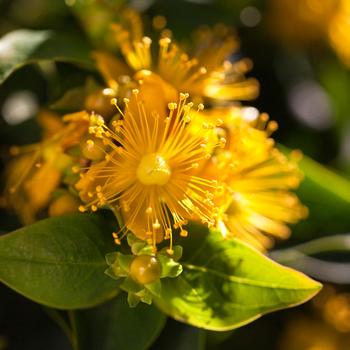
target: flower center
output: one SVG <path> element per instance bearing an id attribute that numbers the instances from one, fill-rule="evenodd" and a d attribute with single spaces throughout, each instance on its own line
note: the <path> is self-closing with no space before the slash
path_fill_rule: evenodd
<path id="1" fill-rule="evenodd" d="M 144 156 L 141 160 L 137 170 L 137 176 L 140 182 L 145 185 L 160 185 L 160 186 L 164 185 L 168 182 L 171 175 L 171 171 L 167 163 L 162 156 L 158 154 L 153 153 Z"/>

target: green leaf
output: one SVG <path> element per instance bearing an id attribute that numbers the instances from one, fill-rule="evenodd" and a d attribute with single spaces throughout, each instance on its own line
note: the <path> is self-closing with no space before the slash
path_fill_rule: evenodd
<path id="1" fill-rule="evenodd" d="M 350 208 L 350 182 L 342 176 L 304 155 L 299 164 L 300 169 L 304 174 L 304 178 L 297 192 L 300 199 L 309 209 L 309 217 L 305 220 L 296 225 L 293 231 L 292 239 L 297 240 L 302 237 L 302 240 L 314 238 L 334 233 L 349 232 L 350 228 L 350 221 L 343 219 L 349 216 Z M 290 153 L 285 147 L 280 146 L 284 153 Z"/>
<path id="2" fill-rule="evenodd" d="M 139 304 L 138 308 L 130 308 L 126 300 L 126 294 L 122 293 L 114 299 L 96 308 L 74 312 L 73 317 L 77 338 L 77 349 L 82 350 L 90 349 L 93 350 L 113 350 L 117 349 L 126 350 L 141 350 L 148 349 L 159 335 L 165 324 L 166 316 L 154 307 L 143 304 Z"/>
<path id="3" fill-rule="evenodd" d="M 90 48 L 86 42 L 75 34 L 67 33 L 56 34 L 48 30 L 41 31 L 22 29 L 10 32 L 0 39 L 0 84 L 14 72 L 14 71 L 24 65 L 45 60 L 52 60 L 86 64 L 91 65 L 90 54 Z"/>
<path id="4" fill-rule="evenodd" d="M 111 222 L 102 216 L 85 214 L 78 214 L 47 219 L 0 237 L 0 281 L 21 294 L 39 303 L 59 309 L 72 309 L 89 307 L 100 303 L 116 295 L 118 283 L 103 273 L 107 266 L 105 259 L 105 254 L 115 249 L 111 233 L 113 229 Z"/>
<path id="5" fill-rule="evenodd" d="M 49 39 L 50 36 L 52 35 L 50 31 L 39 31 L 25 30 L 24 29 L 11 32 L 2 37 L 0 41 L 0 81 L 4 80 L 20 65 L 27 61 L 39 46 Z"/>
<path id="6" fill-rule="evenodd" d="M 315 295 L 322 286 L 301 273 L 278 264 L 246 244 L 236 239 L 224 240 L 219 232 L 198 226 L 192 226 L 189 237 L 181 240 L 181 244 L 184 248 L 184 256 L 181 262 L 184 270 L 178 278 L 162 280 L 162 298 L 153 298 L 156 305 L 163 311 L 176 319 L 201 328 L 220 331 L 233 329 L 244 325 L 258 318 L 265 313 L 301 304 Z"/>
<path id="7" fill-rule="evenodd" d="M 64 90 L 62 96 L 52 103 L 50 105 L 50 109 L 54 110 L 60 113 L 67 113 L 74 112 L 85 109 L 85 102 L 88 95 L 93 92 L 101 88 L 101 87 L 92 77 L 88 77 L 84 83 L 80 86 L 76 86 L 67 90 Z"/>
<path id="8" fill-rule="evenodd" d="M 84 105 L 86 97 L 86 89 L 83 87 L 77 87 L 69 90 L 64 93 L 62 97 L 50 105 L 50 108 L 57 111 L 64 112 L 72 112 L 80 110 L 83 110 L 85 106 Z"/>

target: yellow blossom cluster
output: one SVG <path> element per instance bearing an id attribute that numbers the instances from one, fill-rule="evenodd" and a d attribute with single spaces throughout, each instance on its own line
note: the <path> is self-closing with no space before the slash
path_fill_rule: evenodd
<path id="1" fill-rule="evenodd" d="M 126 10 L 124 24 L 113 24 L 112 32 L 120 49 L 120 57 L 110 52 L 99 51 L 93 53 L 97 66 L 107 85 L 96 94 L 87 96 L 85 105 L 87 110 L 64 116 L 61 128 L 33 148 L 30 159 L 33 164 L 40 163 L 38 170 L 28 165 L 16 185 L 8 184 L 6 197 L 9 204 L 20 214 L 39 198 L 38 185 L 32 183 L 40 174 L 40 170 L 48 167 L 57 170 L 57 175 L 48 174 L 51 184 L 44 189 L 47 193 L 32 213 L 33 218 L 51 202 L 50 195 L 55 188 L 65 188 L 81 202 L 73 207 L 82 212 L 110 208 L 119 220 L 120 228 L 112 234 L 117 245 L 123 236 L 130 231 L 157 250 L 157 243 L 169 241 L 167 253 L 172 254 L 174 233 L 186 237 L 190 232 L 185 228 L 189 221 L 197 221 L 205 225 L 218 228 L 225 238 L 238 237 L 261 249 L 271 246 L 272 237 L 287 238 L 290 232 L 288 224 L 297 222 L 307 214 L 307 210 L 290 190 L 299 186 L 302 176 L 297 167 L 298 153 L 288 159 L 278 150 L 270 136 L 278 125 L 253 108 L 240 105 L 239 101 L 255 98 L 259 89 L 256 80 L 244 77 L 252 65 L 248 58 L 234 62 L 230 59 L 239 46 L 234 31 L 223 25 L 218 25 L 212 29 L 204 28 L 196 33 L 193 48 L 187 51 L 171 37 L 170 31 L 164 28 L 165 20 L 159 16 L 154 22 L 161 30 L 155 46 L 150 37 L 144 36 L 141 19 L 134 11 Z M 14 205 L 23 195 L 27 201 L 19 206 Z M 58 157 L 64 157 L 67 161 L 62 168 Z"/>

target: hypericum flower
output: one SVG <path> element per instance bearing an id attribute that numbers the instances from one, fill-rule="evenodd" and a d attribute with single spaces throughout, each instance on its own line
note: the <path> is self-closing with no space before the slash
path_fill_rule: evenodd
<path id="1" fill-rule="evenodd" d="M 328 34 L 330 43 L 333 48 L 339 57 L 346 66 L 350 68 L 350 44 L 349 46 L 350 38 L 350 2 L 347 0 L 340 0 L 341 4 L 338 10 L 333 17 L 329 25 Z"/>
<path id="2" fill-rule="evenodd" d="M 18 216 L 23 224 L 30 224 L 36 221 L 37 214 L 48 205 L 52 192 L 58 187 L 61 177 L 61 171 L 57 166 L 58 154 L 55 149 L 47 149 L 44 156 L 39 145 L 33 145 L 33 148 L 23 148 L 19 151 L 23 153 L 10 161 L 6 170 L 6 182 L 4 194 L 4 206 L 14 211 Z M 59 163 L 63 163 L 60 159 Z M 24 152 L 26 149 L 27 153 Z"/>
<path id="3" fill-rule="evenodd" d="M 269 18 L 268 22 L 271 35 L 279 39 L 282 45 L 289 46 L 310 46 L 327 38 L 327 32 L 329 23 L 332 19 L 332 17 L 337 10 L 340 0 L 324 0 L 320 1 L 316 0 L 271 0 L 269 3 Z"/>
<path id="4" fill-rule="evenodd" d="M 273 141 L 269 136 L 278 127 L 274 121 L 269 122 L 266 114 L 259 114 L 256 110 L 240 108 L 214 109 L 206 117 L 215 117 L 220 116 L 224 122 L 221 126 L 221 133 L 227 140 L 225 149 L 219 149 L 209 162 L 208 166 L 202 170 L 208 178 L 215 178 L 224 183 L 222 195 L 218 198 L 216 204 L 220 207 L 217 219 L 217 224 L 224 236 L 236 236 L 248 242 L 261 249 L 268 248 L 272 242 L 271 237 L 282 238 L 287 238 L 290 233 L 287 223 L 295 223 L 307 215 L 307 210 L 290 190 L 298 187 L 302 176 L 297 167 L 297 158 L 301 156 L 296 151 L 290 160 L 276 149 Z"/>
<path id="5" fill-rule="evenodd" d="M 204 125 L 200 133 L 193 135 L 187 126 L 191 121 L 189 114 L 193 104 L 187 102 L 188 94 L 180 94 L 178 103 L 169 103 L 168 116 L 160 115 L 155 111 L 152 115 L 147 114 L 143 102 L 138 95 L 138 90 L 134 90 L 131 100 L 123 99 L 126 106 L 124 114 L 115 103 L 124 119 L 112 121 L 112 129 L 107 127 L 101 116 L 91 115 L 90 134 L 101 140 L 108 147 L 104 161 L 91 165 L 86 172 L 81 174 L 81 179 L 76 186 L 86 204 L 81 210 L 90 209 L 94 211 L 106 205 L 122 210 L 126 229 L 130 230 L 138 237 L 146 241 L 156 249 L 156 242 L 165 239 L 170 239 L 169 253 L 172 251 L 172 228 L 180 229 L 180 235 L 186 236 L 187 232 L 183 227 L 187 222 L 186 217 L 196 218 L 209 225 L 213 225 L 215 208 L 212 199 L 217 186 L 215 181 L 204 179 L 193 174 L 199 163 L 208 159 L 207 142 L 208 134 L 213 132 L 213 127 Z M 119 241 L 118 235 L 114 234 L 117 244 Z"/>
<path id="6" fill-rule="evenodd" d="M 67 115 L 63 120 L 68 122 L 68 124 L 64 124 L 61 118 L 50 113 L 46 112 L 39 114 L 38 119 L 43 128 L 44 141 L 36 144 L 19 147 L 12 147 L 11 151 L 12 155 L 16 157 L 9 163 L 6 174 L 6 182 L 4 194 L 5 199 L 4 204 L 10 209 L 14 210 L 24 224 L 29 224 L 36 221 L 38 213 L 47 207 L 52 198 L 52 194 L 59 185 L 65 171 L 71 167 L 72 158 L 64 152 L 71 147 L 79 144 L 82 135 L 87 132 L 88 126 L 88 122 L 81 118 L 81 114 L 77 114 Z"/>
<path id="7" fill-rule="evenodd" d="M 175 44 L 169 36 L 162 37 L 157 48 L 158 53 L 154 55 L 151 46 L 152 40 L 143 34 L 142 27 L 138 21 L 137 30 L 134 29 L 135 25 L 131 23 L 128 28 L 126 25 L 114 24 L 113 28 L 117 42 L 125 59 L 127 66 L 123 62 L 119 61 L 111 55 L 106 53 L 97 53 L 95 57 L 99 68 L 110 87 L 116 88 L 121 75 L 133 76 L 136 81 L 147 79 L 151 72 L 159 77 L 165 82 L 163 89 L 172 86 L 178 91 L 187 91 L 195 98 L 209 98 L 221 100 L 243 100 L 255 98 L 258 92 L 258 82 L 254 79 L 246 79 L 244 74 L 252 68 L 251 60 L 245 59 L 234 62 L 229 60 L 238 48 L 238 42 L 231 29 L 223 25 L 219 25 L 211 29 L 202 29 L 195 38 L 195 44 L 192 53 L 188 54 Z"/>

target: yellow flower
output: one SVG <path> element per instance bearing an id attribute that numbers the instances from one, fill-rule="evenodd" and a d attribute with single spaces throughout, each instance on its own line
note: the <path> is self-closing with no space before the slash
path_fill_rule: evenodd
<path id="1" fill-rule="evenodd" d="M 49 161 L 45 161 L 44 164 L 40 163 L 41 157 L 41 150 L 32 148 L 34 149 L 18 156 L 9 163 L 6 174 L 5 203 L 6 207 L 13 210 L 19 217 L 22 223 L 26 224 L 30 224 L 36 221 L 37 213 L 46 207 L 52 193 L 58 186 L 61 176 L 60 170 L 55 165 L 57 153 L 50 150 L 51 155 Z"/>
<path id="2" fill-rule="evenodd" d="M 173 88 L 176 92 L 187 91 L 195 98 L 199 99 L 206 98 L 221 100 L 243 100 L 255 98 L 258 93 L 258 82 L 254 79 L 246 79 L 244 74 L 252 68 L 251 60 L 243 59 L 233 63 L 228 60 L 231 55 L 237 51 L 238 47 L 237 39 L 231 30 L 222 24 L 210 29 L 201 29 L 195 38 L 195 44 L 189 55 L 171 40 L 169 36 L 162 37 L 159 41 L 156 55 L 152 49 L 152 40 L 148 37 L 143 35 L 143 30 L 140 22 L 135 20 L 129 25 L 114 24 L 113 29 L 118 43 L 127 65 L 123 62 L 119 61 L 110 54 L 101 52 L 95 54 L 97 65 L 110 87 L 117 89 L 120 84 L 120 77 L 127 75 L 138 81 L 145 81 L 152 75 L 152 82 L 156 79 L 163 81 L 162 86 L 166 95 L 173 97 Z"/>
<path id="3" fill-rule="evenodd" d="M 72 160 L 70 156 L 64 153 L 66 150 L 75 145 L 79 144 L 81 136 L 87 132 L 88 122 L 80 119 L 80 114 L 67 115 L 65 120 L 71 122 L 64 124 L 61 118 L 48 111 L 43 111 L 39 113 L 38 120 L 43 128 L 44 141 L 36 144 L 19 147 L 14 147 L 11 149 L 12 155 L 17 156 L 9 163 L 6 174 L 6 181 L 4 194 L 5 198 L 5 205 L 10 209 L 14 210 L 24 224 L 30 224 L 37 220 L 37 215 L 48 206 L 53 192 L 60 184 L 62 175 L 67 168 L 71 166 Z"/>
<path id="4" fill-rule="evenodd" d="M 122 211 L 125 225 L 119 233 L 129 229 L 138 237 L 146 241 L 156 249 L 156 243 L 163 239 L 170 239 L 169 253 L 172 253 L 172 234 L 173 228 L 180 230 L 180 235 L 186 236 L 187 232 L 184 228 L 187 222 L 186 217 L 198 219 L 209 225 L 213 225 L 215 208 L 212 200 L 216 187 L 216 181 L 208 180 L 194 175 L 194 170 L 210 156 L 207 149 L 207 135 L 213 131 L 213 127 L 207 126 L 196 135 L 192 134 L 187 126 L 191 122 L 189 114 L 193 104 L 187 102 L 188 94 L 180 94 L 178 103 L 169 103 L 167 116 L 159 115 L 156 111 L 150 115 L 146 111 L 138 90 L 134 90 L 130 101 L 124 100 L 126 107 L 124 113 L 116 105 L 124 119 L 112 121 L 112 129 L 106 126 L 102 118 L 96 115 L 91 115 L 90 133 L 96 138 L 101 138 L 106 147 L 105 160 L 88 167 L 86 172 L 81 174 L 81 179 L 76 186 L 86 204 L 81 210 L 89 209 L 93 211 L 106 205 Z M 119 244 L 119 236 L 115 233 L 114 237 Z"/>
<path id="5" fill-rule="evenodd" d="M 332 19 L 329 26 L 328 32 L 330 44 L 333 48 L 339 57 L 346 66 L 350 68 L 350 12 L 350 2 L 347 0 L 342 0 L 339 9 Z"/>
<path id="6" fill-rule="evenodd" d="M 207 165 L 201 171 L 204 177 L 215 178 L 224 184 L 222 195 L 218 198 L 216 204 L 220 207 L 217 219 L 217 224 L 224 236 L 235 236 L 244 240 L 261 249 L 268 248 L 273 241 L 270 237 L 287 238 L 290 233 L 287 223 L 295 223 L 307 215 L 307 210 L 290 191 L 298 186 L 302 177 L 297 167 L 297 152 L 290 160 L 274 147 L 274 142 L 269 136 L 278 127 L 274 121 L 268 122 L 268 116 L 264 114 L 252 113 L 252 109 L 238 108 L 223 108 L 210 111 L 206 114 L 206 118 L 216 118 L 220 116 L 223 120 L 220 132 L 226 139 L 226 149 L 218 149 Z"/>
<path id="7" fill-rule="evenodd" d="M 333 49 L 341 61 L 349 68 L 350 66 L 350 48 L 349 44 L 350 38 L 350 2 L 347 0 L 326 0 L 322 1 L 314 0 L 271 0 L 269 15 L 269 25 L 271 34 L 275 37 L 280 40 L 283 45 L 307 46 L 311 47 L 318 43 L 327 42 Z"/>
<path id="8" fill-rule="evenodd" d="M 337 9 L 340 0 L 271 0 L 270 5 L 268 22 L 270 31 L 273 36 L 280 40 L 283 45 L 290 46 L 311 46 L 316 43 L 321 42 L 327 38 L 327 29 L 333 15 Z"/>

